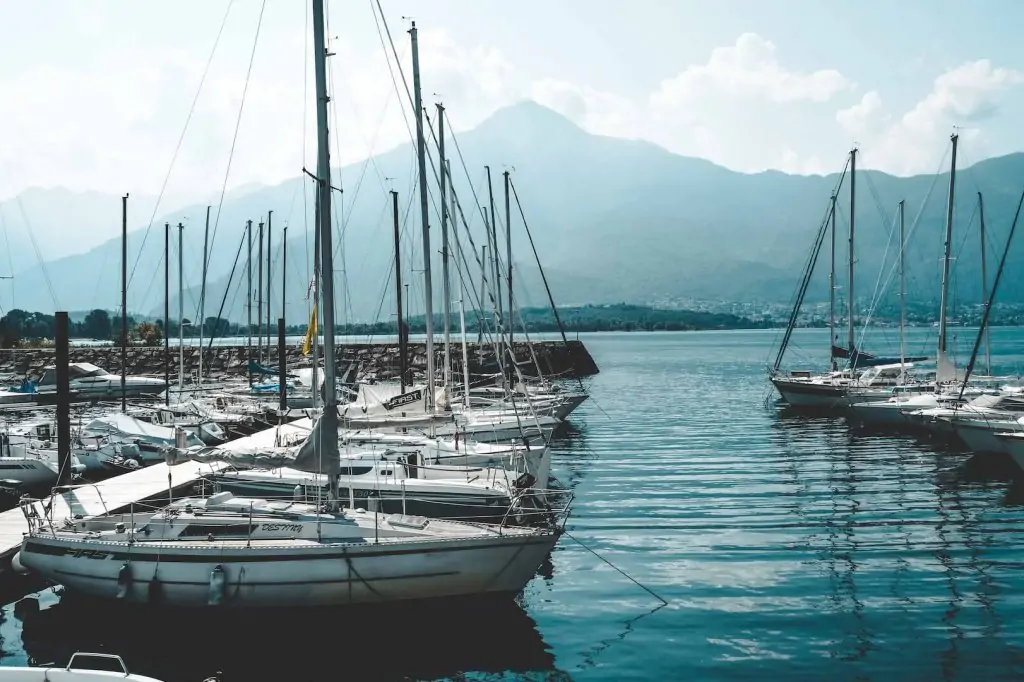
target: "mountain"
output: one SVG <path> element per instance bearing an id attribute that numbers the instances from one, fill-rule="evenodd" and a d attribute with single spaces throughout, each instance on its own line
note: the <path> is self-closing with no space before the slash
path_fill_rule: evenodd
<path id="1" fill-rule="evenodd" d="M 751 174 L 737 173 L 703 160 L 676 155 L 648 142 L 591 135 L 557 113 L 530 101 L 501 109 L 474 129 L 447 137 L 456 191 L 477 251 L 469 252 L 466 230 L 458 232 L 468 259 L 474 262 L 485 239 L 479 206 L 489 202 L 484 165 L 490 163 L 499 234 L 504 224 L 503 171 L 508 167 L 557 301 L 566 304 L 618 302 L 668 304 L 686 298 L 783 302 L 791 297 L 839 176 L 797 176 L 774 171 Z M 408 313 L 422 313 L 422 244 L 413 147 L 407 144 L 337 171 L 331 182 L 345 191 L 335 195 L 335 277 L 340 320 L 377 321 L 394 314 L 391 185 L 399 192 L 404 283 L 409 285 Z M 234 318 L 245 320 L 245 220 L 257 221 L 273 208 L 271 318 L 280 315 L 280 245 L 284 224 L 289 226 L 286 300 L 289 324 L 305 318 L 312 246 L 313 192 L 308 178 L 298 177 L 273 187 L 247 186 L 228 193 L 218 221 L 214 206 L 205 315 Z M 857 296 L 862 307 L 886 281 L 891 284 L 881 302 L 894 301 L 897 201 L 906 200 L 907 284 L 910 295 L 927 301 L 937 297 L 949 174 L 897 177 L 874 171 L 858 171 L 856 212 Z M 977 191 L 984 191 L 991 280 L 1024 180 L 1024 154 L 1012 154 L 958 169 L 954 239 L 956 303 L 972 304 L 980 300 Z M 193 204 L 157 219 L 151 234 L 135 229 L 129 236 L 129 264 L 138 261 L 129 291 L 129 309 L 162 316 L 162 223 L 185 220 L 185 317 L 197 318 L 205 206 Z M 120 240 L 111 239 L 84 253 L 50 261 L 45 269 L 64 308 L 116 307 L 119 297 Z M 542 305 L 546 299 L 514 199 L 511 206 L 517 299 L 524 305 Z M 17 273 L 18 307 L 52 311 L 43 271 L 35 264 Z M 838 197 L 836 252 L 839 295 L 844 297 L 849 203 L 847 178 Z M 1024 269 L 1018 268 L 1023 247 L 1013 249 L 999 300 L 1020 301 L 1024 295 Z M 809 297 L 825 300 L 830 241 L 826 238 Z M 440 234 L 435 176 L 428 170 L 431 193 L 431 251 L 438 251 Z M 432 259 L 435 300 L 441 301 L 439 256 Z M 176 316 L 177 256 L 172 254 L 172 315 Z M 254 235 L 252 276 L 254 290 L 259 279 Z M 499 238 L 499 257 L 504 260 L 504 235 Z M 479 282 L 475 261 L 469 272 Z"/>

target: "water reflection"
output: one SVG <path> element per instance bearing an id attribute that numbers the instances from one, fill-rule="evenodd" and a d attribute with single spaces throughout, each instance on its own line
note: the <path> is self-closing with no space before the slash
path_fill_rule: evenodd
<path id="1" fill-rule="evenodd" d="M 268 679 L 337 679 L 388 680 L 453 678 L 472 670 L 481 674 L 528 673 L 540 679 L 558 679 L 552 654 L 523 606 L 513 601 L 451 601 L 430 606 L 297 610 L 266 612 L 173 611 L 123 607 L 45 591 L 37 594 L 39 608 L 20 606 L 17 615 L 22 622 L 22 648 L 32 664 L 66 661 L 76 650 L 100 651 L 120 654 L 133 672 L 151 675 L 168 682 L 196 682 L 220 670 L 223 681 Z"/>

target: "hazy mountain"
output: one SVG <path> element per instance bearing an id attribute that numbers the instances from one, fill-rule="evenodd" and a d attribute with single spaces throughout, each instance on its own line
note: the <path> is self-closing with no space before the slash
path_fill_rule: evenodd
<path id="1" fill-rule="evenodd" d="M 795 176 L 773 171 L 755 174 L 736 173 L 703 160 L 675 155 L 650 143 L 590 135 L 555 112 L 528 101 L 499 111 L 473 130 L 458 135 L 458 150 L 447 135 L 457 193 L 478 253 L 485 239 L 478 205 L 488 201 L 483 165 L 490 162 L 499 229 L 504 225 L 503 170 L 509 169 L 557 300 L 562 303 L 614 302 L 663 303 L 686 297 L 768 301 L 789 300 L 839 175 Z M 422 245 L 412 146 L 405 145 L 343 169 L 332 180 L 345 193 L 335 195 L 335 273 L 341 319 L 368 321 L 387 318 L 393 313 L 391 186 L 399 192 L 404 283 L 409 284 L 412 314 L 422 312 Z M 223 300 L 227 318 L 245 319 L 245 248 L 241 252 L 230 288 L 227 279 L 243 239 L 246 219 L 258 220 L 273 208 L 273 319 L 280 315 L 280 242 L 284 225 L 289 225 L 287 311 L 290 324 L 304 319 L 312 248 L 313 192 L 308 179 L 297 178 L 273 187 L 247 186 L 228 193 L 219 220 L 214 206 L 206 316 L 216 315 Z M 915 297 L 929 299 L 937 296 L 949 175 L 901 178 L 863 170 L 857 174 L 857 298 L 871 299 L 879 282 L 894 281 L 896 203 L 906 199 L 908 288 Z M 1024 154 L 991 159 L 958 171 L 953 250 L 957 258 L 954 283 L 959 302 L 975 302 L 980 288 L 976 207 L 978 190 L 983 191 L 990 245 L 989 275 L 992 279 L 1024 179 Z M 80 255 L 50 261 L 45 268 L 64 308 L 116 307 L 119 297 L 120 240 L 114 238 Z M 129 309 L 163 314 L 163 218 L 158 218 L 143 247 L 144 230 L 129 234 L 129 263 L 138 262 L 129 293 Z M 511 206 L 518 301 L 541 304 L 545 298 L 513 198 Z M 169 214 L 168 221 L 185 220 L 185 282 L 196 286 L 200 279 L 205 206 L 189 206 Z M 53 310 L 41 268 L 34 265 L 17 273 L 18 307 Z M 844 292 L 849 202 L 848 181 L 840 191 L 836 248 L 841 296 Z M 1022 300 L 1024 280 L 1019 246 L 1012 254 L 1000 300 Z M 440 234 L 434 173 L 427 171 L 431 194 L 431 251 L 438 251 Z M 830 248 L 826 239 L 811 296 L 827 298 L 825 279 Z M 185 294 L 185 316 L 195 318 L 198 285 Z M 435 300 L 441 301 L 439 257 L 433 259 Z M 177 290 L 176 255 L 172 255 L 172 296 Z M 254 224 L 253 288 L 258 279 Z M 470 259 L 465 230 L 458 234 Z M 469 274 L 480 281 L 474 260 Z M 946 140 L 936 139 L 936 157 Z M 501 259 L 505 250 L 503 234 L 499 240 Z"/>

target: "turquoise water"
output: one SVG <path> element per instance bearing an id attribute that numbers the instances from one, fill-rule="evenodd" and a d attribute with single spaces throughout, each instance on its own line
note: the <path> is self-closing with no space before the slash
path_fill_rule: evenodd
<path id="1" fill-rule="evenodd" d="M 37 594 L 39 609 L 7 606 L 0 627 L 3 665 L 65 660 L 77 648 L 121 653 L 134 671 L 173 681 L 195 681 L 220 669 L 224 679 L 470 679 L 593 680 L 652 679 L 732 680 L 777 677 L 789 680 L 1010 680 L 1024 676 L 1024 629 L 1014 625 L 1024 614 L 1024 495 L 1006 461 L 970 457 L 951 444 L 851 431 L 841 418 L 798 416 L 763 402 L 770 391 L 764 373 L 776 332 L 598 334 L 582 336 L 602 372 L 588 381 L 593 398 L 578 410 L 555 452 L 555 474 L 577 494 L 569 532 L 518 602 L 379 612 L 337 610 L 256 616 L 124 612 L 58 597 L 48 590 Z M 1016 375 L 1024 365 L 1024 333 L 1003 328 L 992 335 L 996 370 Z M 799 331 L 793 357 L 820 362 L 828 340 L 822 331 Z M 666 599 L 665 607 L 572 539 L 578 539 Z M 929 347 L 931 330 L 913 330 L 907 352 Z M 957 360 L 966 361 L 974 334 L 959 330 Z M 891 331 L 876 335 L 874 349 L 896 338 Z"/>

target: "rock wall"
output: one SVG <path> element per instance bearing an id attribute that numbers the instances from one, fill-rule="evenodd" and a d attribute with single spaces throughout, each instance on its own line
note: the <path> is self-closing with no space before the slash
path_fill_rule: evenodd
<path id="1" fill-rule="evenodd" d="M 533 344 L 533 354 L 526 343 L 515 344 L 515 354 L 523 375 L 536 376 L 538 363 L 544 375 L 571 378 L 593 375 L 599 371 L 593 359 L 581 341 L 573 340 L 567 346 L 561 342 L 538 342 Z M 396 344 L 349 344 L 336 346 L 340 379 L 346 381 L 368 378 L 384 380 L 398 376 L 399 354 Z M 53 364 L 55 352 L 52 348 L 39 349 L 0 349 L 0 374 L 19 377 L 27 375 L 38 377 L 45 366 Z M 243 346 L 221 346 L 208 349 L 203 356 L 204 377 L 223 378 L 245 375 L 247 370 L 247 349 Z M 128 347 L 126 354 L 126 374 L 161 376 L 164 371 L 165 356 L 163 347 Z M 69 355 L 72 362 L 89 362 L 119 375 L 121 368 L 121 347 L 71 347 Z M 473 344 L 469 346 L 470 373 L 489 373 L 498 369 L 493 347 Z M 409 345 L 410 366 L 414 376 L 423 376 L 426 365 L 426 344 L 413 343 Z M 288 369 L 310 366 L 311 362 L 295 345 L 285 349 Z M 185 375 L 190 377 L 199 371 L 199 349 L 187 346 L 184 350 Z M 179 349 L 171 347 L 168 368 L 174 383 L 179 365 Z M 262 364 L 277 368 L 277 348 L 273 346 Z M 453 346 L 454 364 L 461 366 L 461 346 Z M 444 346 L 436 343 L 435 348 L 440 359 Z M 251 357 L 256 358 L 256 349 L 252 348 Z"/>

